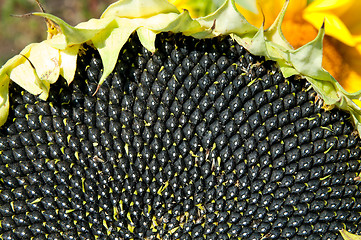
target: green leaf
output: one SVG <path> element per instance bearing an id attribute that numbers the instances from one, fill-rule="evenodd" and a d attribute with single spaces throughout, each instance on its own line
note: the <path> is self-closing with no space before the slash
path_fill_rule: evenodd
<path id="1" fill-rule="evenodd" d="M 171 4 L 166 0 L 121 0 L 114 3 L 107 8 L 102 15 L 101 18 L 113 17 L 130 18 L 145 18 L 156 15 L 166 13 L 180 13 L 175 6 Z"/>
<path id="2" fill-rule="evenodd" d="M 145 27 L 151 30 L 158 31 L 160 31 L 168 27 L 169 24 L 175 21 L 176 21 L 179 16 L 179 14 L 174 13 L 170 13 L 168 14 L 161 14 L 149 17 L 149 18 L 128 19 L 131 23 L 138 26 L 139 27 Z M 125 18 L 117 18 L 120 19 L 127 19 Z"/>
<path id="3" fill-rule="evenodd" d="M 127 41 L 130 35 L 136 30 L 136 26 L 135 26 L 125 19 L 115 19 L 118 20 L 114 22 L 91 39 L 94 45 L 98 50 L 102 60 L 104 71 L 103 69 L 103 74 L 99 82 L 99 87 L 103 83 L 108 76 L 113 70 L 116 64 L 120 50 Z"/>
<path id="4" fill-rule="evenodd" d="M 324 26 L 322 26 L 319 31 L 317 37 L 312 41 L 293 51 L 290 51 L 289 60 L 293 65 L 297 71 L 306 76 L 309 76 L 314 78 L 319 79 L 330 81 L 335 81 L 329 73 L 322 68 L 323 46 L 323 39 L 325 32 Z"/>
<path id="5" fill-rule="evenodd" d="M 62 51 L 60 51 L 60 57 L 61 61 L 60 70 L 60 75 L 64 77 L 64 78 L 67 82 L 69 84 L 73 81 L 77 65 L 77 56 L 79 51 L 80 45 L 74 45 L 68 47 Z"/>
<path id="6" fill-rule="evenodd" d="M 285 61 L 277 63 L 280 65 L 280 69 L 284 77 L 286 78 L 290 77 L 294 75 L 299 75 L 300 73 L 296 71 L 293 67 L 288 65 Z"/>
<path id="7" fill-rule="evenodd" d="M 137 30 L 137 32 L 138 36 L 141 43 L 147 50 L 153 53 L 156 51 L 155 43 L 156 37 L 157 32 L 155 32 L 144 27 L 142 27 Z"/>
<path id="8" fill-rule="evenodd" d="M 198 18 L 197 21 L 203 26 L 209 29 L 214 28 L 213 32 L 215 36 L 216 35 L 228 35 L 232 33 L 241 36 L 245 34 L 252 33 L 256 33 L 258 30 L 258 28 L 248 23 L 246 19 L 237 10 L 233 0 L 226 0 L 222 6 L 218 10 L 211 14 L 205 17 Z"/>
<path id="9" fill-rule="evenodd" d="M 56 41 L 51 42 L 53 47 L 57 47 L 59 49 L 64 49 L 70 45 L 81 44 L 86 42 L 92 38 L 102 30 L 114 20 L 114 18 L 98 19 L 92 19 L 84 23 L 79 24 L 75 27 L 73 27 L 61 19 L 50 14 L 44 13 L 32 13 L 35 15 L 50 19 L 51 20 L 58 24 L 62 31 L 62 35 L 55 37 Z"/>
<path id="10" fill-rule="evenodd" d="M 176 17 L 174 20 L 168 22 L 168 25 L 160 30 L 164 32 L 170 31 L 176 33 L 183 33 L 186 35 L 192 34 L 193 32 L 197 32 L 202 30 L 202 28 L 200 24 L 196 21 L 191 18 L 188 11 L 184 11 Z"/>
<path id="11" fill-rule="evenodd" d="M 335 104 L 339 101 L 340 101 L 341 96 L 338 93 L 334 83 L 330 81 L 327 81 L 316 79 L 306 76 L 306 78 L 311 84 L 314 88 L 316 92 L 320 94 L 327 105 L 331 105 Z"/>
<path id="12" fill-rule="evenodd" d="M 267 50 L 264 32 L 264 25 L 262 24 L 258 31 L 254 36 L 250 42 L 249 44 L 248 42 L 249 47 L 247 49 L 251 52 L 256 55 L 261 55 L 266 57 L 269 58 L 269 55 Z"/>

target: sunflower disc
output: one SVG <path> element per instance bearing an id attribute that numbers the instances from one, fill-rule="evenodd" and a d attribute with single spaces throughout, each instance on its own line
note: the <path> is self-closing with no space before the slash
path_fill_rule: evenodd
<path id="1" fill-rule="evenodd" d="M 2 239 L 307 239 L 342 239 L 339 230 L 344 228 L 353 233 L 361 233 L 361 192 L 356 178 L 360 168 L 360 147 L 348 114 L 336 109 L 326 112 L 316 100 L 316 95 L 306 80 L 292 78 L 284 79 L 275 63 L 252 55 L 228 37 L 199 40 L 179 34 L 163 33 L 157 36 L 155 54 L 148 52 L 134 34 L 121 50 L 116 67 L 94 96 L 103 68 L 98 52 L 86 44 L 78 59 L 75 80 L 68 86 L 63 78 L 51 86 L 48 101 L 42 101 L 13 83 L 10 88 L 11 109 L 8 121 L 0 130 L 0 232 Z"/>

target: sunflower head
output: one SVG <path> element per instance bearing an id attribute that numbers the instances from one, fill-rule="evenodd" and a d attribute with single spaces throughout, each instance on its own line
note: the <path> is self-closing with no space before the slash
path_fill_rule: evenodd
<path id="1" fill-rule="evenodd" d="M 290 148 L 304 139 L 291 136 L 293 134 L 294 122 L 289 124 L 290 116 L 288 109 L 295 109 L 295 119 L 300 119 L 304 117 L 305 122 L 297 123 L 297 127 L 301 130 L 313 121 L 316 125 L 319 118 L 307 115 L 314 104 L 313 100 L 309 103 L 309 98 L 321 103 L 326 110 L 336 107 L 348 111 L 356 129 L 361 133 L 361 108 L 357 103 L 361 96 L 361 92 L 351 93 L 345 90 L 335 78 L 336 74 L 347 74 L 336 68 L 335 72 L 327 71 L 328 65 L 333 63 L 327 60 L 327 56 L 334 57 L 340 57 L 337 46 L 330 50 L 323 50 L 334 41 L 350 48 L 357 47 L 357 42 L 350 31 L 352 38 L 336 39 L 328 30 L 328 25 L 332 23 L 331 18 L 323 18 L 321 22 L 316 22 L 317 18 L 309 19 L 316 9 L 323 5 L 317 0 L 310 4 L 305 1 L 288 1 L 273 8 L 271 7 L 272 1 L 259 1 L 258 15 L 256 10 L 252 13 L 241 8 L 236 4 L 246 1 L 224 0 L 217 9 L 216 0 L 209 5 L 205 5 L 205 1 L 189 1 L 185 2 L 184 8 L 189 8 L 189 11 L 180 9 L 165 0 L 120 0 L 108 7 L 100 19 L 92 19 L 73 27 L 58 17 L 45 13 L 33 13 L 33 15 L 42 17 L 57 25 L 56 31 L 50 33 L 50 37 L 42 42 L 30 44 L 18 55 L 9 60 L 0 70 L 0 125 L 4 124 L 7 119 L 9 108 L 9 85 L 11 80 L 31 94 L 35 95 L 44 100 L 48 98 L 51 84 L 71 84 L 75 76 L 86 73 L 95 84 L 88 86 L 86 95 L 96 101 L 97 114 L 91 111 L 92 105 L 82 113 L 92 113 L 87 116 L 87 122 L 92 122 L 95 117 L 101 126 L 91 127 L 82 124 L 71 126 L 67 125 L 67 120 L 57 122 L 56 118 L 47 118 L 51 120 L 36 117 L 34 126 L 38 122 L 44 125 L 56 125 L 60 128 L 66 128 L 70 135 L 59 140 L 73 148 L 71 154 L 67 154 L 63 147 L 50 152 L 60 160 L 62 153 L 72 161 L 79 162 L 79 149 L 83 147 L 84 153 L 98 146 L 98 140 L 106 145 L 114 140 L 114 145 L 119 154 L 118 156 L 112 152 L 103 153 L 99 150 L 99 155 L 107 154 L 115 161 L 109 165 L 97 156 L 92 156 L 89 152 L 81 158 L 86 158 L 84 165 L 89 165 L 87 161 L 100 162 L 110 177 L 99 176 L 106 187 L 107 191 L 102 191 L 97 200 L 109 194 L 114 190 L 107 185 L 114 180 L 111 172 L 120 165 L 118 177 L 126 182 L 125 186 L 114 185 L 125 197 L 127 191 L 131 191 L 137 201 L 138 193 L 151 191 L 155 196 L 154 205 L 163 206 L 161 198 L 166 195 L 171 197 L 172 193 L 168 191 L 172 183 L 170 178 L 177 180 L 178 175 L 173 174 L 173 165 L 179 164 L 179 174 L 184 173 L 184 184 L 194 183 L 188 180 L 188 175 L 197 174 L 202 171 L 197 164 L 201 154 L 203 163 L 208 165 L 208 171 L 210 185 L 219 180 L 220 186 L 217 190 L 222 204 L 217 204 L 221 210 L 228 199 L 238 199 L 237 191 L 240 183 L 234 183 L 234 192 L 227 193 L 221 190 L 225 179 L 225 173 L 217 170 L 224 166 L 231 176 L 229 181 L 233 180 L 234 171 L 238 171 L 232 161 L 229 165 L 221 161 L 232 159 L 236 155 L 241 160 L 237 163 L 242 172 L 246 165 L 250 165 L 249 170 L 258 175 L 259 166 L 255 162 L 259 161 L 258 151 L 253 151 L 256 147 L 252 141 L 257 138 L 252 131 L 259 133 L 259 139 L 267 139 L 265 145 L 260 147 L 260 151 L 265 151 L 270 158 L 264 160 L 265 168 L 272 168 L 276 173 L 269 178 L 275 178 L 274 183 L 277 188 L 286 167 L 293 173 L 297 171 L 297 167 L 291 168 L 286 161 L 294 161 L 291 151 L 286 151 L 282 159 L 282 155 L 286 146 Z M 211 65 L 209 58 L 215 63 L 214 71 L 204 72 L 204 77 L 198 77 L 199 83 L 192 82 L 193 77 L 200 74 L 195 70 L 187 73 L 179 66 L 188 66 L 188 70 L 193 62 L 182 59 L 177 56 L 180 51 L 169 57 L 177 60 L 167 65 L 172 70 L 168 72 L 161 67 L 157 70 L 155 51 L 156 53 L 156 41 L 158 34 L 162 37 L 161 41 L 164 45 L 164 56 L 168 57 L 167 46 L 167 40 L 172 41 L 172 47 L 175 53 L 178 47 L 174 38 L 183 35 L 182 44 L 190 44 L 183 39 L 186 38 L 191 43 L 202 45 L 201 39 L 206 39 L 208 44 L 214 49 L 224 49 L 229 47 L 230 56 L 233 50 L 245 53 L 236 56 L 236 64 L 229 64 L 229 70 L 225 69 L 228 63 L 226 58 L 205 52 L 203 61 L 196 53 L 191 56 L 206 67 L 199 70 L 200 73 Z M 90 95 L 97 93 L 101 86 L 113 72 L 118 73 L 123 76 L 134 74 L 143 80 L 135 94 L 130 82 L 127 91 L 134 93 L 134 98 L 139 105 L 139 115 L 147 115 L 132 126 L 128 119 L 137 117 L 135 113 L 128 110 L 127 99 L 123 98 L 124 102 L 119 100 L 120 96 L 124 96 L 125 92 L 117 90 L 111 94 L 106 91 L 99 91 L 99 98 Z M 332 152 L 334 145 L 330 145 L 322 139 L 316 139 L 327 131 L 329 135 L 334 133 L 333 129 L 323 126 L 316 129 L 311 133 L 315 136 L 310 144 L 304 144 L 295 150 L 295 156 L 302 154 L 302 158 L 308 156 L 309 152 L 319 153 L 323 156 L 328 155 L 328 161 L 334 163 L 339 155 Z M 108 235 L 113 231 L 119 233 L 121 228 L 132 234 L 137 231 L 134 222 L 134 218 L 131 213 L 123 213 L 123 200 L 117 199 L 115 208 L 108 212 L 114 213 L 106 216 L 116 220 L 121 214 L 127 225 L 120 223 L 114 228 L 110 227 L 105 219 L 102 223 Z M 153 85 L 151 90 L 147 84 L 148 71 L 154 74 L 152 79 L 163 80 L 166 90 L 173 89 L 163 99 L 174 99 L 174 102 L 180 102 L 185 99 L 185 91 L 190 91 L 192 96 L 188 100 L 179 105 L 165 107 L 158 101 L 162 95 L 161 85 Z M 197 204 L 193 211 L 192 219 L 187 218 L 191 215 L 187 209 L 183 215 L 176 218 L 179 227 L 169 229 L 171 233 L 176 232 L 181 227 L 188 235 L 187 221 L 194 224 L 197 220 L 196 215 L 204 210 L 204 206 Z M 126 105 L 121 107 L 118 106 L 108 111 L 115 116 L 106 119 L 113 124 L 108 134 L 108 126 L 104 126 L 102 120 L 98 115 L 108 106 L 103 107 L 102 101 L 111 98 L 107 95 L 112 95 L 112 101 Z M 178 132 L 169 137 L 158 144 L 159 137 L 150 132 L 155 129 L 160 135 L 167 131 L 162 128 L 168 113 L 168 107 L 172 108 L 173 118 L 169 128 L 179 128 Z M 143 213 L 149 215 L 147 226 L 151 225 L 150 234 L 157 229 L 162 231 L 169 226 L 166 218 L 149 217 L 153 212 L 149 204 Z M 128 64 L 138 56 L 140 64 L 147 65 L 141 77 L 136 72 L 129 74 L 127 67 L 120 66 L 118 59 Z M 345 145 L 349 144 L 355 147 L 356 143 L 353 139 L 351 127 L 345 126 L 343 115 L 335 132 L 343 133 L 342 137 L 351 141 L 344 140 Z M 234 127 L 234 118 L 225 116 L 230 123 L 222 122 L 223 125 L 217 123 L 207 126 L 208 120 L 216 116 L 220 119 L 221 113 L 226 115 L 230 112 L 239 112 L 238 121 L 238 126 Z M 227 80 L 230 86 L 225 93 L 219 91 L 219 86 L 223 84 L 219 72 L 224 74 L 224 78 L 238 74 L 237 67 L 243 71 L 239 78 L 232 82 Z M 192 120 L 181 125 L 176 115 L 186 110 L 188 115 L 193 114 L 194 122 L 200 122 L 195 131 L 191 128 Z M 85 193 L 85 188 L 94 189 L 99 186 L 93 186 L 79 177 L 79 181 L 73 183 L 78 186 L 79 194 Z M 268 96 L 276 98 L 280 104 L 266 104 L 271 110 L 258 111 L 258 109 Z M 151 59 L 142 61 L 140 56 L 128 54 L 131 49 L 139 48 L 143 45 L 142 51 Z M 161 169 L 158 174 L 149 173 L 148 179 L 139 178 L 138 172 L 132 171 L 137 168 L 150 171 Z M 193 153 L 187 144 L 192 140 L 189 136 L 192 130 L 198 138 L 198 134 L 204 136 L 201 143 L 197 139 L 193 145 L 195 149 Z M 348 11 L 347 3 L 336 9 L 330 7 L 329 11 L 335 14 L 344 14 Z M 224 144 L 222 139 L 216 131 L 225 131 L 223 137 L 237 133 L 235 138 L 231 137 L 229 143 Z M 85 48 L 89 49 L 88 56 L 92 62 L 88 64 L 77 58 L 83 54 Z M 225 99 L 231 101 L 232 96 L 237 96 L 232 106 L 233 110 L 227 109 L 223 112 Z M 270 150 L 267 142 L 269 129 L 275 133 L 275 139 Z M 290 91 L 292 87 L 300 93 L 299 101 L 303 103 L 302 106 L 292 107 L 298 103 L 294 96 Z M 278 127 L 278 122 L 284 122 L 284 126 L 291 125 L 290 136 L 285 130 L 285 134 Z M 141 103 L 148 101 L 157 106 L 157 113 L 153 115 L 153 108 L 150 112 L 150 107 Z M 156 156 L 149 147 L 151 143 L 155 151 L 170 151 L 163 156 Z M 309 170 L 300 172 L 298 181 L 309 178 Z M 122 78 L 115 74 L 114 83 L 119 86 L 125 85 Z M 268 88 L 259 95 L 257 91 L 262 86 L 273 85 L 274 91 Z M 14 207 L 8 204 L 1 211 L 6 213 L 14 211 Z M 228 229 L 229 224 L 217 224 L 217 231 Z M 179 79 L 184 80 L 186 75 L 191 79 L 186 90 L 184 84 Z M 127 195 L 124 203 L 134 207 L 136 201 L 130 200 Z M 259 65 L 272 62 L 272 67 L 266 71 Z M 347 239 L 358 239 L 342 230 L 341 234 Z M 323 111 L 325 122 L 330 121 L 331 115 L 327 111 Z M 76 181 L 72 175 L 67 175 L 63 182 Z M 195 14 L 202 15 L 197 18 L 192 17 L 192 8 L 199 8 Z M 243 95 L 237 94 L 235 88 L 236 83 L 240 93 L 241 89 L 247 89 Z M 32 141 L 22 135 L 20 141 L 14 140 L 15 145 L 22 141 Z M 208 41 L 211 37 L 216 39 L 221 46 L 212 45 L 212 41 Z M 201 233 L 197 232 L 197 227 L 191 231 L 192 237 L 198 234 L 202 237 Z M 247 102 L 248 106 L 243 109 L 237 101 Z M 279 161 L 280 167 L 274 168 L 272 160 Z M 185 163 L 191 169 L 197 169 L 192 172 L 187 170 L 183 171 Z M 163 175 L 170 175 L 169 182 L 163 182 Z M 82 73 L 77 72 L 77 63 L 83 66 Z M 205 104 L 195 104 L 191 98 L 196 98 Z M 151 185 L 147 190 L 142 185 L 146 180 Z M 281 144 L 275 141 L 281 141 L 281 134 L 288 135 Z M 172 35 L 173 39 L 167 39 L 167 32 L 178 33 Z M 191 204 L 183 204 L 184 209 L 193 204 L 193 199 L 188 199 Z M 292 35 L 293 29 L 301 30 L 299 35 Z M 285 112 L 285 117 L 278 116 L 278 109 Z M 174 163 L 169 164 L 168 154 L 175 159 Z M 94 139 L 90 141 L 86 140 L 88 131 Z M 249 149 L 244 150 L 241 141 L 244 141 L 245 145 L 250 145 Z M 44 176 L 45 181 L 53 181 L 53 177 Z M 43 172 L 42 167 L 48 162 L 40 163 L 38 168 Z M 261 124 L 261 118 L 268 119 L 267 124 Z M 335 139 L 340 135 L 335 135 L 334 141 L 340 141 L 339 145 L 343 145 L 342 140 Z M 180 148 L 188 158 L 183 160 L 183 154 L 178 152 Z M 38 144 L 50 149 L 52 144 Z M 149 99 L 150 92 L 159 98 Z M 347 147 L 344 156 L 352 155 Z M 72 142 L 75 131 L 78 142 Z M 264 71 L 271 80 L 263 79 Z M 83 83 L 79 84 L 79 78 L 77 84 L 74 88 L 86 85 Z M 261 56 L 260 61 L 254 60 L 255 55 Z M 335 217 L 326 213 L 324 219 Z M 249 63 L 240 67 L 239 63 L 244 61 Z M 200 186 L 204 185 L 203 178 L 198 181 Z M 289 181 L 293 183 L 295 176 L 290 176 Z M 292 85 L 285 78 L 292 77 Z M 65 172 L 70 172 L 65 164 L 63 168 Z M 50 110 L 45 109 L 46 115 L 51 115 Z M 208 112 L 209 108 L 214 108 L 216 112 Z M 16 125 L 19 130 L 22 126 L 21 122 Z M 305 165 L 312 162 L 307 157 Z M 137 184 L 137 190 L 132 186 L 132 182 Z M 212 82 L 207 79 L 211 74 L 213 78 Z M 264 181 L 260 181 L 260 188 L 263 188 Z M 290 101 L 283 99 L 284 95 L 288 96 Z M 37 155 L 29 150 L 26 154 Z M 320 167 L 319 172 L 326 172 L 326 170 Z M 284 85 L 283 91 L 280 87 L 282 80 Z M 311 88 L 314 95 L 308 96 Z M 3 144 L 1 150 L 6 149 L 7 145 Z M 216 172 L 220 175 L 216 177 L 211 172 Z M 192 192 L 191 187 L 183 192 Z M 335 114 L 332 118 L 336 119 L 340 116 Z M 14 174 L 23 171 L 15 169 Z M 257 69 L 258 73 L 253 74 L 253 69 Z M 283 108 L 283 104 L 288 104 L 288 108 Z M 83 173 L 83 169 L 73 171 Z M 211 93 L 202 94 L 209 89 Z M 247 182 L 250 174 L 246 172 Z M 156 185 L 156 181 L 161 182 L 160 186 Z M 16 150 L 25 148 L 16 146 Z M 44 157 L 43 161 L 48 161 L 48 157 Z M 129 170 L 129 175 L 122 170 Z M 199 48 L 207 48 L 206 44 Z M 128 162 L 118 163 L 126 159 Z M 336 190 L 335 197 L 339 200 Z M 279 9 L 276 15 L 274 9 Z M 59 95 L 64 90 L 60 88 Z M 173 101 L 168 100 L 168 106 Z M 301 176 L 306 171 L 307 176 Z M 44 200 L 39 198 L 34 202 Z M 214 89 L 209 88 L 213 83 Z M 218 139 L 216 144 L 213 137 Z M 144 146 L 143 152 L 139 149 Z M 225 216 L 229 213 L 224 210 Z M 178 148 L 182 143 L 184 147 Z M 141 147 L 136 151 L 137 145 Z M 100 76 L 99 81 L 95 76 Z M 9 182 L 14 182 L 12 177 Z M 248 195 L 248 190 L 243 195 Z M 89 196 L 95 201 L 94 196 Z M 72 98 L 71 93 L 67 97 Z M 42 138 L 41 132 L 38 138 Z M 315 149 L 318 143 L 319 149 Z M 290 187 L 284 187 L 287 191 Z M 87 204 L 79 204 L 80 207 Z M 148 87 L 147 92 L 143 89 Z M 133 138 L 137 140 L 132 143 Z M 122 154 L 127 155 L 125 159 Z M 225 157 L 221 159 L 220 154 Z M 54 166 L 58 163 L 56 159 Z M 214 8 L 214 11 L 207 8 Z M 224 39 L 230 42 L 225 43 Z M 353 22 L 351 18 L 347 20 Z M 146 110 L 148 114 L 143 114 Z M 176 180 L 173 184 L 178 184 Z M 229 237 L 225 233 L 225 238 Z M 161 168 L 158 161 L 162 164 Z M 249 204 L 244 200 L 243 203 Z M 286 93 L 281 95 L 282 91 Z M 128 179 L 137 179 L 132 181 Z M 299 84 L 301 81 L 304 85 Z M 20 209 L 21 212 L 25 207 Z M 343 64 L 339 62 L 335 64 Z M 56 133 L 64 131 L 60 130 Z M 135 162 L 128 161 L 130 159 Z M 310 34 L 303 34 L 305 32 Z M 48 167 L 54 169 L 55 167 Z"/>

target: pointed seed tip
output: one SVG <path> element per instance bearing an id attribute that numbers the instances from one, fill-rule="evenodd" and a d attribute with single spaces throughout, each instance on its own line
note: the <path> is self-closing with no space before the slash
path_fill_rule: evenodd
<path id="1" fill-rule="evenodd" d="M 324 18 L 321 28 L 322 29 L 326 28 L 325 27 L 325 18 Z"/>

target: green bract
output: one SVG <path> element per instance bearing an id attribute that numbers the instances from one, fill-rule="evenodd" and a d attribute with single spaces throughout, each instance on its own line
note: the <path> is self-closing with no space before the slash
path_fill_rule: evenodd
<path id="1" fill-rule="evenodd" d="M 205 17 L 192 19 L 186 10 L 181 13 L 171 4 L 166 0 L 120 0 L 107 8 L 100 19 L 92 19 L 73 27 L 57 17 L 44 13 L 34 13 L 32 14 L 46 18 L 56 23 L 60 27 L 53 36 L 43 42 L 30 44 L 18 55 L 9 60 L 0 70 L 0 125 L 4 124 L 7 119 L 9 108 L 8 88 L 10 80 L 15 82 L 34 95 L 39 95 L 41 99 L 47 99 L 50 85 L 56 81 L 60 75 L 64 77 L 70 85 L 75 74 L 77 57 L 82 44 L 86 43 L 94 45 L 99 51 L 104 67 L 99 87 L 114 68 L 120 51 L 132 33 L 136 31 L 142 44 L 151 52 L 155 52 L 155 41 L 157 33 L 170 31 L 198 38 L 210 38 L 222 35 L 229 35 L 253 54 L 263 56 L 268 60 L 276 61 L 286 78 L 295 74 L 307 79 L 323 101 L 325 107 L 337 107 L 349 112 L 359 133 L 361 133 L 361 108 L 352 100 L 361 100 L 361 91 L 354 93 L 348 93 L 341 86 L 329 73 L 322 68 L 322 45 L 324 33 L 324 25 L 320 30 L 318 36 L 312 41 L 298 49 L 294 50 L 285 39 L 281 31 L 281 24 L 287 8 L 288 1 L 272 26 L 264 31 L 263 25 L 259 28 L 250 24 L 236 9 L 234 0 L 228 0 L 215 12 Z"/>

